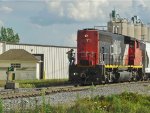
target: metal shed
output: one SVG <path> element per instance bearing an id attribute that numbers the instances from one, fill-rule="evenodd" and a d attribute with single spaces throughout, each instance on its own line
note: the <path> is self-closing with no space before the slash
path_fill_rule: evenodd
<path id="1" fill-rule="evenodd" d="M 39 59 L 41 64 L 40 65 L 40 77 L 38 78 L 43 79 L 43 78 L 47 79 L 68 79 L 69 74 L 68 73 L 69 63 L 66 52 L 70 50 L 72 47 L 76 52 L 76 47 L 58 46 L 47 45 L 29 44 L 15 44 L 3 42 L 0 42 L 0 54 L 1 54 L 6 51 L 10 49 L 23 49 L 34 55 Z"/>
<path id="2" fill-rule="evenodd" d="M 11 49 L 7 51 L 6 51 L 2 54 L 0 54 L 0 80 L 24 80 L 35 79 L 39 79 L 39 65 L 40 63 L 38 59 L 33 55 L 23 49 Z"/>

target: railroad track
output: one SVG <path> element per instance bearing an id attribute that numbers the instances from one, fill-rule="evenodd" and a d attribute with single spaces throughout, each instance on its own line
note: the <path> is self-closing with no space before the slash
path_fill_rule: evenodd
<path id="1" fill-rule="evenodd" d="M 66 87 L 62 88 L 64 87 L 58 88 L 60 87 L 56 88 L 50 88 L 52 87 L 46 88 L 37 88 L 32 90 L 31 92 L 31 90 L 27 91 L 29 90 L 23 91 L 19 91 L 19 89 L 16 89 L 7 91 L 7 90 L 0 92 L 0 95 L 1 99 L 9 99 L 18 98 L 27 97 L 31 97 L 42 96 L 43 94 L 46 95 L 55 93 L 66 92 L 70 92 L 77 91 L 86 90 L 90 88 L 88 87 L 75 87 L 71 86 L 73 87 Z"/>
<path id="2" fill-rule="evenodd" d="M 0 95 L 1 99 L 7 99 L 22 98 L 34 97 L 38 96 L 47 95 L 55 93 L 68 92 L 81 91 L 90 89 L 94 86 L 81 86 L 77 87 L 71 86 L 65 86 L 63 87 L 55 87 L 41 88 L 25 89 L 20 89 L 8 90 L 4 90 L 0 91 Z M 132 82 L 128 83 L 130 82 L 118 83 L 108 84 L 102 85 L 98 85 L 95 87 L 103 87 L 114 86 L 121 85 L 134 84 L 149 83 L 150 83 L 149 81 L 142 81 L 138 82 Z"/>

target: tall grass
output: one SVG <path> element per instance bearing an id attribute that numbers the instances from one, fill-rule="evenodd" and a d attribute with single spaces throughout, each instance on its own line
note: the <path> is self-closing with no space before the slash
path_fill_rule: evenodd
<path id="1" fill-rule="evenodd" d="M 0 99 L 0 113 L 3 113 L 3 102 L 1 98 Z"/>
<path id="2" fill-rule="evenodd" d="M 96 96 L 92 98 L 87 98 L 81 99 L 78 94 L 77 97 L 77 101 L 72 105 L 71 106 L 63 105 L 52 106 L 50 103 L 46 103 L 45 99 L 45 92 L 44 89 L 41 93 L 42 95 L 42 105 L 38 106 L 38 104 L 37 103 L 35 108 L 28 109 L 28 112 L 26 113 L 150 113 L 150 96 L 140 95 L 140 94 L 124 92 L 124 93 L 117 95 L 113 95 L 105 97 L 106 96 Z M 1 112 L 3 111 L 2 104 L 0 104 L 0 108 Z M 17 112 L 20 113 L 21 108 L 20 110 L 19 108 Z"/>
<path id="3" fill-rule="evenodd" d="M 46 108 L 45 95 L 45 89 L 43 89 L 42 92 L 42 102 L 41 111 L 42 113 L 46 113 L 47 109 Z"/>

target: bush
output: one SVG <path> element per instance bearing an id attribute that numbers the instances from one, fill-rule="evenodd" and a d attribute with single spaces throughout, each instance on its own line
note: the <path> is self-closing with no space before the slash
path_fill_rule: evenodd
<path id="1" fill-rule="evenodd" d="M 33 84 L 19 84 L 19 87 L 24 88 L 35 88 L 35 85 Z"/>
<path id="2" fill-rule="evenodd" d="M 142 100 L 143 98 L 143 96 L 138 94 L 138 93 L 125 92 L 121 94 L 120 93 L 119 98 L 120 98 L 131 102 L 136 103 Z"/>
<path id="3" fill-rule="evenodd" d="M 68 80 L 66 79 L 56 79 L 52 80 L 25 80 L 15 81 L 19 83 L 20 87 L 25 88 L 34 88 L 37 87 L 35 88 L 44 87 L 55 86 L 59 85 L 68 84 Z"/>

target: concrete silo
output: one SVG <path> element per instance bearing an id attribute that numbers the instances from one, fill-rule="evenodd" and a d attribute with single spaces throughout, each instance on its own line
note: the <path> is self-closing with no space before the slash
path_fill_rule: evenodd
<path id="1" fill-rule="evenodd" d="M 125 35 L 127 35 L 127 20 L 123 19 L 118 19 L 114 21 L 109 21 L 107 27 L 108 25 L 108 31 L 114 33 Z"/>
<path id="2" fill-rule="evenodd" d="M 107 27 L 108 31 L 114 33 L 113 25 L 114 27 L 113 23 L 115 23 L 113 21 L 109 21 L 107 24 Z"/>
<path id="3" fill-rule="evenodd" d="M 147 26 L 147 35 L 148 39 L 146 40 L 150 41 L 150 26 Z"/>
<path id="4" fill-rule="evenodd" d="M 127 35 L 127 20 L 126 19 L 122 19 L 118 24 L 119 28 L 118 34 Z"/>
<path id="5" fill-rule="evenodd" d="M 134 37 L 134 24 L 130 22 L 128 22 L 127 31 L 127 36 Z"/>
<path id="6" fill-rule="evenodd" d="M 127 35 L 127 23 L 128 23 L 127 19 L 124 18 L 124 19 L 120 17 L 120 15 L 115 12 L 117 11 L 113 10 L 112 9 L 112 13 L 110 15 L 110 20 L 107 24 L 107 28 L 109 32 L 115 33 L 118 34 Z"/>
<path id="7" fill-rule="evenodd" d="M 134 26 L 134 37 L 139 40 L 141 40 L 141 23 L 136 23 Z"/>
<path id="8" fill-rule="evenodd" d="M 142 24 L 141 27 L 141 40 L 148 41 L 148 27 L 144 24 Z"/>

